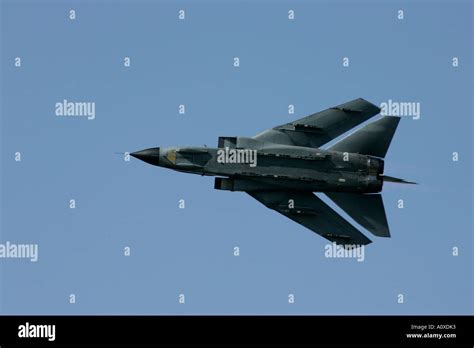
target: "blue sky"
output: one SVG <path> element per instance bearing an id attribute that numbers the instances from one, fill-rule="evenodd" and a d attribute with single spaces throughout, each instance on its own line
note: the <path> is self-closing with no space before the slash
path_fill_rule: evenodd
<path id="1" fill-rule="evenodd" d="M 0 243 L 38 243 L 39 261 L 0 259 L 0 311 L 5 314 L 462 314 L 473 314 L 472 132 L 473 128 L 472 3 L 467 1 L 357 1 L 225 1 L 2 1 L 1 6 L 1 226 Z M 390 100 L 420 102 L 421 119 L 402 118 L 386 158 L 385 173 L 421 183 L 417 186 L 384 185 L 383 196 L 392 235 L 390 239 L 375 238 L 365 250 L 365 261 L 324 258 L 326 240 L 261 205 L 246 194 L 213 190 L 213 178 L 181 174 L 133 160 L 126 162 L 114 152 L 134 151 L 149 147 L 177 145 L 216 146 L 218 136 L 252 136 L 265 129 L 359 97 L 377 104 Z M 55 104 L 63 100 L 96 102 L 96 119 L 55 117 Z M 186 20 L 178 20 L 178 10 L 186 10 Z M 186 106 L 186 115 L 177 114 L 180 103 Z M 233 68 L 233 57 L 240 57 L 240 68 Z M 295 115 L 288 115 L 288 104 L 295 104 Z M 123 67 L 123 58 L 131 57 L 131 67 Z M 350 67 L 342 67 L 342 57 L 349 57 Z M 21 152 L 22 162 L 14 162 L 14 152 Z M 178 304 L 178 294 L 185 294 L 186 304 Z M 130 257 L 122 255 L 125 246 L 132 248 Z M 289 9 L 295 10 L 295 21 L 288 20 Z M 178 200 L 185 199 L 186 209 L 178 209 Z M 76 20 L 68 19 L 70 9 L 76 10 Z M 76 199 L 76 209 L 69 209 L 69 199 Z M 76 304 L 69 304 L 69 294 L 76 294 Z M 288 304 L 289 293 L 295 294 L 295 304 Z M 452 152 L 459 152 L 459 161 L 452 162 Z M 240 257 L 233 256 L 233 247 L 240 247 Z M 15 57 L 21 57 L 21 67 L 14 67 Z M 399 9 L 404 9 L 404 20 L 397 19 Z M 459 67 L 452 67 L 453 56 L 459 59 Z M 404 209 L 397 208 L 398 199 L 404 199 Z M 397 303 L 398 294 L 404 294 L 404 304 Z M 459 256 L 453 256 L 452 248 L 459 247 Z"/>

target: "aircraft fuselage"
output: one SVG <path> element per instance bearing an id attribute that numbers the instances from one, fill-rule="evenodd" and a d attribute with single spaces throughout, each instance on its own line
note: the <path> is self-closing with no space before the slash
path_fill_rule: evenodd
<path id="1" fill-rule="evenodd" d="M 379 175 L 383 173 L 383 160 L 375 157 L 353 153 L 330 151 L 323 149 L 261 143 L 251 148 L 233 148 L 226 146 L 222 148 L 192 147 L 179 147 L 155 148 L 139 151 L 131 155 L 155 165 L 183 172 L 209 176 L 217 176 L 215 188 L 225 190 L 235 191 L 274 190 L 295 190 L 331 192 L 375 193 L 381 191 L 383 183 Z"/>

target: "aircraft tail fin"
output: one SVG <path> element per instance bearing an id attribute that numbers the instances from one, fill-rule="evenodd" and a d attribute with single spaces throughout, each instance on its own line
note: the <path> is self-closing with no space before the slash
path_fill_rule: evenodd
<path id="1" fill-rule="evenodd" d="M 390 233 L 384 207 L 382 198 L 380 194 L 363 194 L 349 193 L 329 192 L 325 194 L 358 223 L 373 234 L 380 237 L 390 237 Z"/>
<path id="2" fill-rule="evenodd" d="M 390 116 L 385 116 L 374 122 L 370 123 L 348 136 L 328 149 L 334 151 L 356 153 L 384 158 L 386 154 L 396 129 L 400 120 L 400 117 Z"/>

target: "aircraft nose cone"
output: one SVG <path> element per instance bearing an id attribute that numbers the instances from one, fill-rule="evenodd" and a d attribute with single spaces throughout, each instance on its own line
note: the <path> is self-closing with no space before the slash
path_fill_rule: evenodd
<path id="1" fill-rule="evenodd" d="M 147 163 L 158 166 L 159 162 L 160 148 L 158 147 L 154 148 L 151 148 L 131 153 L 130 155 Z"/>

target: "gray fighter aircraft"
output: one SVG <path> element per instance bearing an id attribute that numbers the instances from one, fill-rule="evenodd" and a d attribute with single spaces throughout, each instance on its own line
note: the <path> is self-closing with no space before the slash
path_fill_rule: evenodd
<path id="1" fill-rule="evenodd" d="M 391 116 L 385 116 L 364 126 L 326 149 L 320 147 L 379 113 L 379 107 L 360 98 L 265 131 L 253 137 L 219 137 L 218 148 L 196 147 L 157 147 L 135 152 L 130 155 L 147 163 L 187 173 L 215 176 L 215 190 L 244 191 L 266 206 L 295 221 L 331 241 L 346 247 L 370 244 L 370 240 L 355 227 L 314 194 L 314 192 L 323 192 L 360 225 L 378 237 L 391 237 L 380 192 L 385 181 L 413 184 L 404 180 L 384 175 L 384 159 L 400 118 Z"/>

